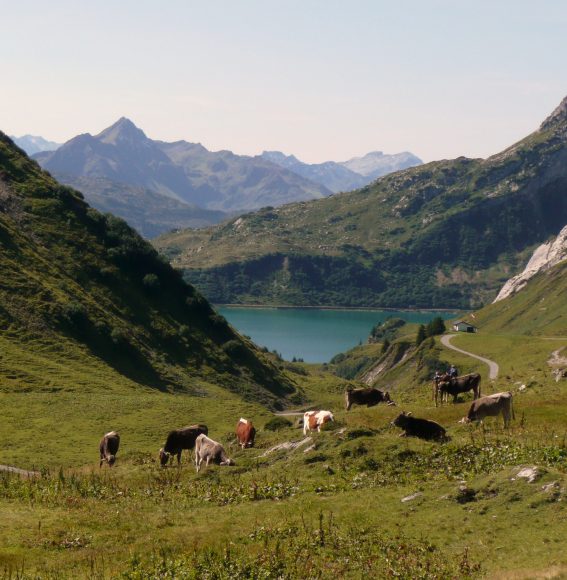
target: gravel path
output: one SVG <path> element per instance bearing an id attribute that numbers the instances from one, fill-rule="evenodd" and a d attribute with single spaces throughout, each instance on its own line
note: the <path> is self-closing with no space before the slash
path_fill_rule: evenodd
<path id="1" fill-rule="evenodd" d="M 455 334 L 451 334 L 449 335 L 443 335 L 441 338 L 441 343 L 446 347 L 481 361 L 488 365 L 489 369 L 489 379 L 496 379 L 499 373 L 499 365 L 495 362 L 491 360 L 469 352 L 459 348 L 451 344 L 451 341 Z"/>

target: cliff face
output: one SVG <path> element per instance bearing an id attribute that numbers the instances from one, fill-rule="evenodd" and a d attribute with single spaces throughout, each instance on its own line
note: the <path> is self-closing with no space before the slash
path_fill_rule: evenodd
<path id="1" fill-rule="evenodd" d="M 528 281 L 539 272 L 547 270 L 567 258 L 567 225 L 561 231 L 554 241 L 542 244 L 535 250 L 524 270 L 524 271 L 508 280 L 502 288 L 494 301 L 495 302 L 502 300 L 524 288 Z"/>

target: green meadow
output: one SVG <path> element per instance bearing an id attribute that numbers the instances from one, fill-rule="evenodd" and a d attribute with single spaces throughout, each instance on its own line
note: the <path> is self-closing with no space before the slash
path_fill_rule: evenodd
<path id="1" fill-rule="evenodd" d="M 349 382 L 313 365 L 283 363 L 287 377 L 303 391 L 309 406 L 333 409 L 337 422 L 296 449 L 269 451 L 276 444 L 304 439 L 292 416 L 276 432 L 263 428 L 273 416 L 269 411 L 203 381 L 197 386 L 201 396 L 157 392 L 132 383 L 107 366 L 68 347 L 67 365 L 58 364 L 49 352 L 4 340 L 2 354 L 19 360 L 26 387 L 13 367 L 2 375 L 2 462 L 42 472 L 34 478 L 0 472 L 0 569 L 6 578 L 280 578 L 380 577 L 431 578 L 499 577 L 504 578 L 559 577 L 567 572 L 567 512 L 565 508 L 567 481 L 567 387 L 553 380 L 547 361 L 552 351 L 567 344 L 567 340 L 479 334 L 454 337 L 453 344 L 500 362 L 500 377 L 491 385 L 480 362 L 441 347 L 443 357 L 468 370 L 483 372 L 483 392 L 513 390 L 516 418 L 510 430 L 503 430 L 501 417 L 475 427 L 457 423 L 467 410 L 469 400 L 434 408 L 430 382 L 411 384 L 409 370 L 392 393 L 398 407 L 355 408 L 344 412 L 343 392 Z M 210 467 L 197 475 L 186 452 L 182 467 L 159 468 L 156 454 L 170 428 L 198 421 L 207 422 L 212 437 L 222 442 L 237 464 L 233 467 Z M 446 445 L 402 437 L 390 423 L 402 408 L 445 425 L 451 438 Z M 118 428 L 123 437 L 116 467 L 99 469 L 97 444 L 102 432 Z M 258 428 L 256 448 L 242 451 L 235 444 L 233 430 L 240 415 L 252 419 Z M 533 483 L 517 475 L 524 467 L 536 467 Z"/>

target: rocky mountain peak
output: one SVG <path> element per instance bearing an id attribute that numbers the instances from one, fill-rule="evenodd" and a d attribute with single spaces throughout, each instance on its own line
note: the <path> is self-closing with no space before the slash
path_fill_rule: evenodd
<path id="1" fill-rule="evenodd" d="M 551 127 L 557 123 L 562 123 L 567 122 L 567 95 L 561 102 L 557 108 L 552 112 L 550 116 L 545 119 L 541 126 L 541 129 L 547 129 Z"/>
<path id="2" fill-rule="evenodd" d="M 132 121 L 125 117 L 122 117 L 112 125 L 101 132 L 95 137 L 101 142 L 115 145 L 120 143 L 145 141 L 148 139 L 144 132 L 135 125 Z"/>

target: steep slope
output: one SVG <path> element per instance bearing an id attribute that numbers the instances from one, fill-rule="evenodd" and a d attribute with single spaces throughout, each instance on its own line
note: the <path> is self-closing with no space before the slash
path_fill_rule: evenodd
<path id="1" fill-rule="evenodd" d="M 281 398 L 293 392 L 291 385 L 251 342 L 239 336 L 181 276 L 159 257 L 154 249 L 123 221 L 113 216 L 104 216 L 88 206 L 79 193 L 58 183 L 0 132 L 0 327 L 3 339 L 32 347 L 38 340 L 53 359 L 65 366 L 64 344 L 70 346 L 75 356 L 98 360 L 135 383 L 164 391 L 193 393 L 198 382 L 207 381 L 266 405 L 278 405 Z M 9 376 L 19 362 L 2 357 L 2 371 Z"/>
<path id="2" fill-rule="evenodd" d="M 168 196 L 160 194 L 140 186 L 134 186 L 116 182 L 103 178 L 74 176 L 54 173 L 54 175 L 59 181 L 80 191 L 90 205 L 102 212 L 108 212 L 122 218 L 142 235 L 147 238 L 152 238 L 175 229 L 188 228 L 199 228 L 216 224 L 228 218 L 230 214 L 216 210 L 209 210 L 183 202 Z"/>
<path id="3" fill-rule="evenodd" d="M 567 221 L 567 98 L 536 132 L 503 152 L 485 160 L 460 158 L 450 161 L 439 161 L 391 174 L 362 189 L 321 200 L 256 212 L 202 232 L 182 232 L 155 240 L 158 247 L 172 258 L 175 265 L 186 269 L 186 275 L 214 302 L 252 302 L 362 306 L 477 307 L 492 300 L 504 281 L 524 265 L 534 246 L 557 234 Z"/>
<path id="4" fill-rule="evenodd" d="M 552 241 L 543 244 L 536 249 L 523 271 L 518 274 L 507 281 L 498 294 L 494 302 L 497 302 L 514 294 L 523 288 L 530 279 L 534 277 L 537 273 L 546 271 L 567 258 L 567 225 L 561 231 L 557 237 Z"/>
<path id="5" fill-rule="evenodd" d="M 547 269 L 543 269 L 538 273 L 534 275 L 516 292 L 494 303 L 487 306 L 475 313 L 475 321 L 481 332 L 522 334 L 567 337 L 567 260 L 564 260 Z"/>
<path id="6" fill-rule="evenodd" d="M 68 175 L 103 178 L 116 182 L 142 187 L 187 203 L 212 209 L 226 211 L 247 210 L 301 200 L 321 198 L 332 193 L 325 188 L 260 157 L 239 156 L 228 151 L 210 152 L 201 145 L 182 141 L 171 143 L 151 140 L 128 119 L 122 118 L 96 136 L 88 134 L 79 135 L 61 146 L 57 151 L 39 154 L 35 157 L 42 167 L 57 175 Z"/>

